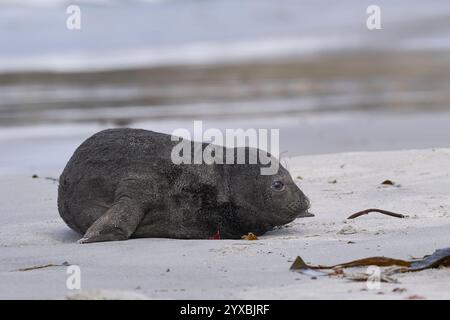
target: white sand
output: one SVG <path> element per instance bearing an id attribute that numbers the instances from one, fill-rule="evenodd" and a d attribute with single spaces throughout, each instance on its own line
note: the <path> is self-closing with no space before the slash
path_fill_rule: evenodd
<path id="1" fill-rule="evenodd" d="M 79 236 L 68 229 L 59 217 L 56 206 L 57 184 L 44 176 L 58 177 L 58 172 L 40 173 L 40 179 L 33 179 L 28 175 L 1 175 L 0 184 L 0 298 L 61 299 L 80 292 L 66 289 L 66 267 L 52 267 L 28 271 L 16 271 L 21 268 L 50 264 L 60 264 L 66 261 L 80 266 L 82 275 L 81 280 L 83 290 L 101 290 L 88 292 L 85 298 L 98 292 L 113 292 L 112 297 L 121 297 L 120 291 L 132 292 L 135 297 L 163 298 L 222 298 L 253 299 L 272 298 L 279 299 L 320 298 L 361 299 L 404 298 L 416 295 L 426 298 L 450 299 L 450 269 L 437 269 L 394 276 L 400 283 L 382 283 L 380 289 L 367 291 L 365 282 L 351 282 L 345 279 L 322 277 L 315 280 L 307 276 L 289 271 L 293 259 L 299 255 L 312 264 L 333 264 L 359 258 L 382 255 L 397 258 L 407 259 L 432 253 L 436 249 L 450 246 L 450 149 L 429 150 L 341 154 L 298 157 L 290 160 L 288 166 L 294 177 L 301 176 L 303 180 L 299 180 L 306 194 L 310 196 L 316 217 L 297 220 L 285 228 L 273 231 L 256 241 L 143 239 L 84 245 L 75 244 Z M 344 219 L 352 213 L 372 206 L 410 215 L 408 219 L 398 219 L 374 213 L 350 221 Z M 379 185 L 386 179 L 394 180 L 400 187 Z M 393 288 L 404 288 L 403 293 L 393 292 Z M 336 179 L 338 183 L 328 183 Z"/>

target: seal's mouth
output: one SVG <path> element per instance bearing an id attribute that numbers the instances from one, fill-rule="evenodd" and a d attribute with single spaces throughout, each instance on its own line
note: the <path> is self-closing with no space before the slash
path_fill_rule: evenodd
<path id="1" fill-rule="evenodd" d="M 288 218 L 289 221 L 292 221 L 298 218 L 302 218 L 315 217 L 315 215 L 311 213 L 307 210 L 302 210 L 304 211 L 299 211 L 291 212 Z"/>
<path id="2" fill-rule="evenodd" d="M 301 212 L 298 214 L 297 214 L 296 218 L 314 217 L 315 215 L 309 212 L 307 211 L 309 210 L 304 210 L 306 211 Z"/>
<path id="3" fill-rule="evenodd" d="M 311 213 L 307 210 L 309 210 L 311 206 L 310 202 L 308 198 L 306 198 L 302 200 L 304 201 L 296 201 L 291 203 L 287 206 L 288 212 L 289 210 L 292 214 L 292 219 L 307 217 L 314 217 L 314 214 Z"/>

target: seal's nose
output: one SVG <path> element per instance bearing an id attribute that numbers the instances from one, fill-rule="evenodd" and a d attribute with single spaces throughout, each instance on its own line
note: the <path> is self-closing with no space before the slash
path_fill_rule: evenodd
<path id="1" fill-rule="evenodd" d="M 315 215 L 307 211 L 311 208 L 311 203 L 308 197 L 304 196 L 304 198 L 302 202 L 301 200 L 302 206 L 302 212 L 299 213 L 297 217 L 301 218 L 306 217 L 314 217 Z"/>
<path id="2" fill-rule="evenodd" d="M 305 202 L 306 210 L 310 209 L 311 207 L 311 203 L 309 198 L 305 196 Z"/>
<path id="3" fill-rule="evenodd" d="M 309 207 L 310 208 L 311 204 L 309 199 L 303 194 L 302 194 L 299 200 L 295 201 L 291 203 L 287 206 L 288 210 L 295 214 L 297 218 L 300 217 L 313 217 L 314 215 L 308 212 Z"/>

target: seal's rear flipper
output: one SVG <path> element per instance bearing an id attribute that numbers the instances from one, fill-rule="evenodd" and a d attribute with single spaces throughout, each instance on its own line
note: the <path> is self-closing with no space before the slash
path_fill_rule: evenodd
<path id="1" fill-rule="evenodd" d="M 127 240 L 136 229 L 144 215 L 144 210 L 132 199 L 128 197 L 124 197 L 116 201 L 111 208 L 107 211 L 89 227 L 82 239 L 79 240 L 78 243 L 87 243 L 108 241 Z"/>

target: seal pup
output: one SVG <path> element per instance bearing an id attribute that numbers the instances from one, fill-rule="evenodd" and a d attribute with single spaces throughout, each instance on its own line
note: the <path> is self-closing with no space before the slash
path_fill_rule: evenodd
<path id="1" fill-rule="evenodd" d="M 280 165 L 275 175 L 261 175 L 260 170 L 264 165 L 259 162 L 255 164 L 174 164 L 170 154 L 177 143 L 170 135 L 139 129 L 107 129 L 95 134 L 80 145 L 71 157 L 59 179 L 58 198 L 58 209 L 61 217 L 69 227 L 83 236 L 78 242 L 85 243 L 121 240 L 143 237 L 155 237 L 185 239 L 208 239 L 219 231 L 222 239 L 237 239 L 250 232 L 261 235 L 277 226 L 286 224 L 299 217 L 314 216 L 307 211 L 310 206 L 308 199 L 293 181 L 288 171 Z M 247 157 L 259 150 L 245 147 Z M 206 144 L 188 141 L 195 147 L 205 148 Z M 227 148 L 222 147 L 225 155 Z"/>

